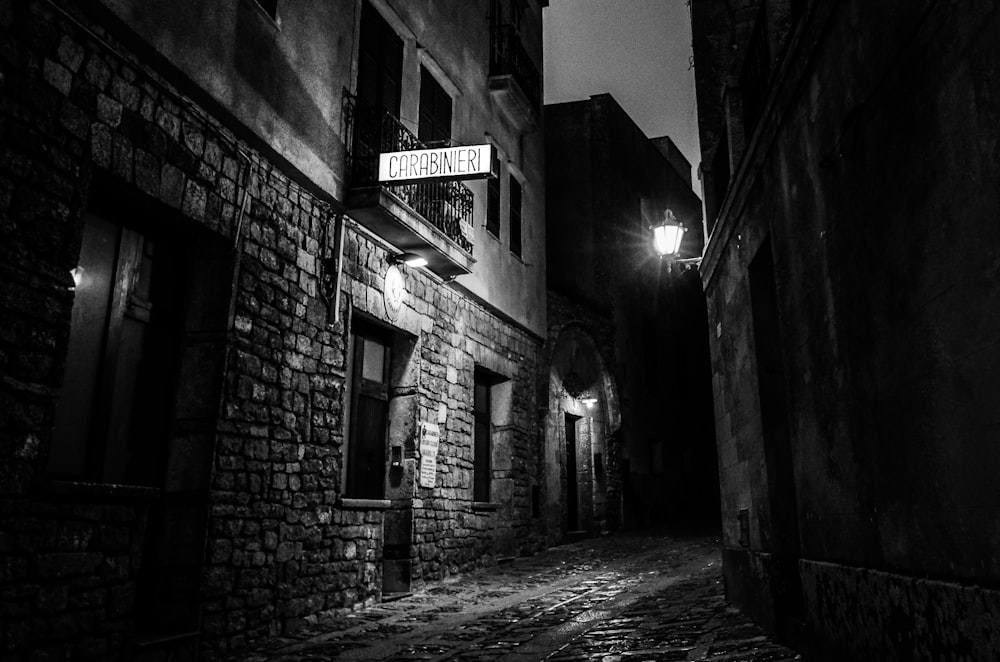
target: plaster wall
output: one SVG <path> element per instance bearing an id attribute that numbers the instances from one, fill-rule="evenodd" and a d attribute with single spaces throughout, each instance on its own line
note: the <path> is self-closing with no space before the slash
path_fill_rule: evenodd
<path id="1" fill-rule="evenodd" d="M 362 0 L 346 0 L 279 3 L 276 21 L 267 16 L 253 0 L 241 0 L 220 5 L 193 0 L 165 3 L 125 0 L 107 0 L 102 2 L 154 49 L 280 157 L 334 199 L 344 200 L 345 189 L 343 92 L 356 89 L 357 31 Z M 501 113 L 488 89 L 490 34 L 488 5 L 451 0 L 419 4 L 376 0 L 372 3 L 404 41 L 401 122 L 417 135 L 421 66 L 429 69 L 452 98 L 452 139 L 459 144 L 495 143 L 502 156 L 502 234 L 499 242 L 485 230 L 486 182 L 468 184 L 475 194 L 475 224 L 471 229 L 475 261 L 472 273 L 458 279 L 465 290 L 542 337 L 545 326 L 544 279 L 545 270 L 544 165 L 542 131 L 518 126 Z M 522 254 L 518 258 L 509 249 L 509 188 L 506 179 L 513 171 L 522 183 Z M 530 1 L 521 34 L 523 44 L 541 71 L 541 6 Z"/>

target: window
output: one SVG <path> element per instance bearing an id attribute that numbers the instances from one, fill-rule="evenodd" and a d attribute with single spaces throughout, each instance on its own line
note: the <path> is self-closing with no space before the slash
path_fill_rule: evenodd
<path id="1" fill-rule="evenodd" d="M 500 181 L 499 177 L 491 177 L 487 179 L 487 203 L 486 230 L 499 240 L 500 234 Z"/>
<path id="2" fill-rule="evenodd" d="M 169 248 L 136 231 L 96 215 L 86 215 L 72 313 L 64 382 L 57 399 L 49 471 L 55 477 L 101 482 L 154 485 L 162 481 L 172 369 L 176 345 L 176 299 L 170 276 L 184 272 L 177 265 L 169 266 L 175 258 Z"/>
<path id="3" fill-rule="evenodd" d="M 437 143 L 444 144 L 450 143 L 451 137 L 452 109 L 452 100 L 430 72 L 426 68 L 421 67 L 420 111 L 418 137 L 421 142 L 428 145 Z"/>
<path id="4" fill-rule="evenodd" d="M 403 49 L 403 41 L 385 20 L 369 2 L 364 2 L 362 9 L 359 50 L 357 95 L 359 104 L 364 107 L 384 111 L 398 118 L 400 113 Z"/>
<path id="5" fill-rule="evenodd" d="M 512 26 L 515 30 L 520 31 L 522 27 L 522 20 L 527 11 L 527 5 L 525 0 L 492 0 L 491 7 L 491 20 L 494 26 L 499 25 L 507 25 Z"/>
<path id="6" fill-rule="evenodd" d="M 348 449 L 346 496 L 354 498 L 380 499 L 384 497 L 384 484 L 388 419 L 388 389 L 390 358 L 390 347 L 387 339 L 375 329 L 360 324 L 352 336 L 353 356 L 350 425 Z"/>
<path id="7" fill-rule="evenodd" d="M 480 502 L 486 502 L 490 501 L 491 465 L 492 447 L 491 388 L 492 380 L 484 371 L 476 370 L 474 380 L 474 442 L 473 501 Z"/>
<path id="8" fill-rule="evenodd" d="M 510 241 L 510 251 L 519 257 L 522 257 L 522 239 L 521 235 L 522 227 L 522 188 L 520 183 L 512 174 L 509 181 L 510 187 L 510 225 L 509 229 Z"/>

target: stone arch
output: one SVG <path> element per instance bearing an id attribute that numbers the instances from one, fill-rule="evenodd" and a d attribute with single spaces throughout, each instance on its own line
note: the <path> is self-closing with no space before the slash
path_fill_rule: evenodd
<path id="1" fill-rule="evenodd" d="M 593 333 L 582 323 L 569 323 L 561 328 L 550 341 L 546 358 L 544 431 L 545 491 L 544 517 L 550 543 L 588 534 L 595 534 L 617 528 L 620 522 L 620 473 L 618 469 L 618 433 L 621 423 L 617 386 Z"/>

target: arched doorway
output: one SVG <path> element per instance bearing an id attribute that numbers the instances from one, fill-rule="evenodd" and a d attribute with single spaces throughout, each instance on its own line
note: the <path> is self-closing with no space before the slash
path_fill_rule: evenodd
<path id="1" fill-rule="evenodd" d="M 545 438 L 546 490 L 545 513 L 549 542 L 553 543 L 587 535 L 594 535 L 616 529 L 621 521 L 621 474 L 619 470 L 617 435 L 620 424 L 617 389 L 593 338 L 582 325 L 573 324 L 563 328 L 550 346 Z"/>

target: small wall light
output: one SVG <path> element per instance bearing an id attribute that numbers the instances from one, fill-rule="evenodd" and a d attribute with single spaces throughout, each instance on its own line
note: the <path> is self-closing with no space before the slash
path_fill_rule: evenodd
<path id="1" fill-rule="evenodd" d="M 598 400 L 596 397 L 584 397 L 578 400 L 588 408 L 592 408 L 596 404 Z"/>
<path id="2" fill-rule="evenodd" d="M 405 252 L 393 256 L 390 261 L 394 264 L 404 264 L 409 267 L 417 268 L 425 266 L 428 264 L 427 260 L 418 254 L 410 252 Z"/>
<path id="3" fill-rule="evenodd" d="M 73 279 L 74 285 L 69 289 L 74 292 L 76 288 L 79 287 L 82 281 L 84 272 L 84 268 L 81 266 L 77 266 L 71 270 L 70 269 L 70 274 Z"/>
<path id="4" fill-rule="evenodd" d="M 658 224 L 651 227 L 653 234 L 653 244 L 655 252 L 662 257 L 667 256 L 675 256 L 679 251 L 682 239 L 686 230 L 671 210 L 667 209 L 664 213 L 662 221 Z"/>

